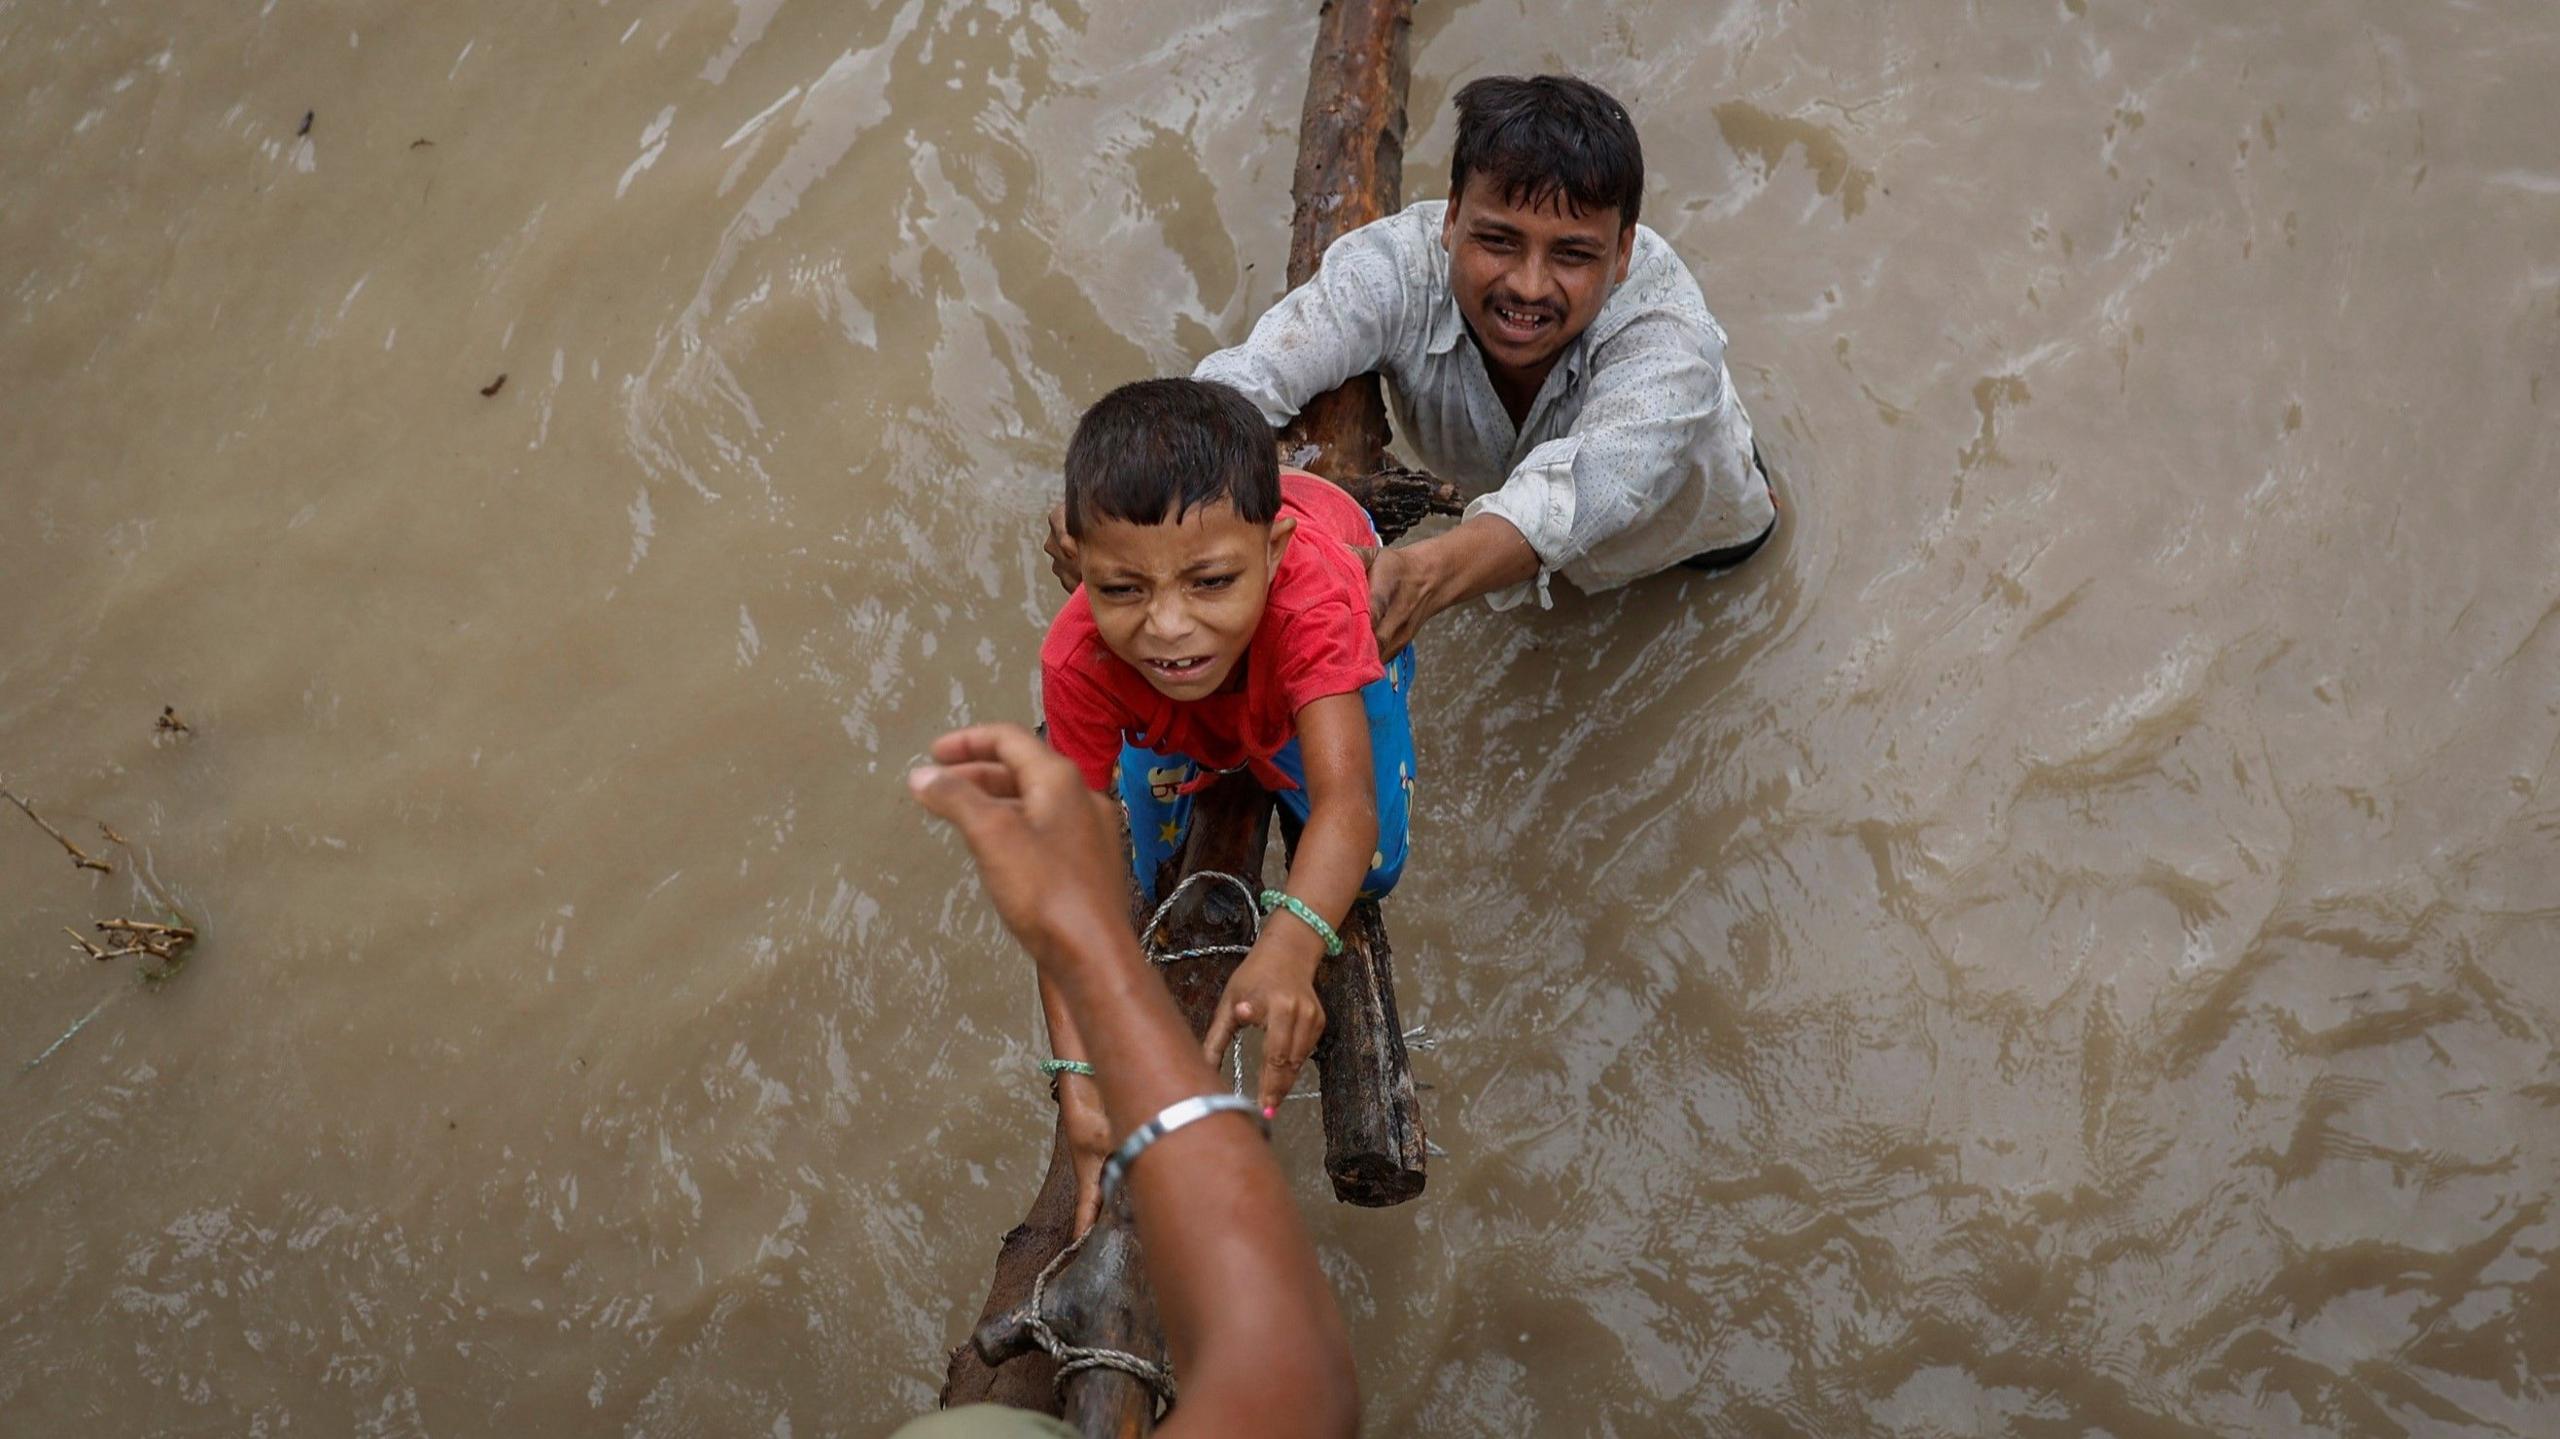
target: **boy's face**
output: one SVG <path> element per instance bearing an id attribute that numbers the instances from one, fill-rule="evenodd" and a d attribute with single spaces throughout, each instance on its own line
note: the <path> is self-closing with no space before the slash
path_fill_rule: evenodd
<path id="1" fill-rule="evenodd" d="M 1493 177 L 1473 173 L 1445 211 L 1442 243 L 1451 260 L 1451 283 L 1462 314 L 1490 365 L 1516 379 L 1542 381 L 1563 349 L 1593 322 L 1615 284 L 1625 279 L 1631 258 L 1634 227 L 1621 226 L 1616 208 L 1576 214 L 1560 191 L 1536 205 L 1512 204 Z"/>
<path id="2" fill-rule="evenodd" d="M 1229 680 L 1260 624 L 1271 581 L 1297 521 L 1286 516 L 1267 526 L 1246 522 L 1223 500 L 1189 510 L 1180 521 L 1145 524 L 1106 519 L 1089 521 L 1076 547 L 1091 608 L 1104 645 L 1171 699 L 1197 700 L 1215 692 Z"/>

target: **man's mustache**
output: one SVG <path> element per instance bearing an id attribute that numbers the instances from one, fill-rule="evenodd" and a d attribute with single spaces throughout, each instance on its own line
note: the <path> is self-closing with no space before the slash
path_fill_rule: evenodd
<path id="1" fill-rule="evenodd" d="M 1520 313 L 1538 314 L 1560 321 L 1563 317 L 1562 309 L 1549 302 L 1525 302 L 1509 296 L 1488 294 L 1487 305 Z"/>

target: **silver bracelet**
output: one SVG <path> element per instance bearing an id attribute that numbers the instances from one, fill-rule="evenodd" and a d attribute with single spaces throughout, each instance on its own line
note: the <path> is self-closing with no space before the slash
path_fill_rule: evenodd
<path id="1" fill-rule="evenodd" d="M 1145 1149 L 1173 1132 L 1199 1120 L 1221 1112 L 1240 1112 L 1262 1121 L 1259 1107 L 1243 1096 L 1234 1094 L 1206 1094 L 1180 1100 L 1160 1110 L 1156 1115 L 1136 1128 L 1105 1162 L 1100 1175 L 1100 1192 L 1106 1204 L 1118 1189 L 1128 1168 Z"/>

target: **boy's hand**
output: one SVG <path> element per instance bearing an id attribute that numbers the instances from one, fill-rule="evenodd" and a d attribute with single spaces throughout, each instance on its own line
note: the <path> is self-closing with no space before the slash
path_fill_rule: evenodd
<path id="1" fill-rule="evenodd" d="M 1072 592 L 1081 581 L 1080 561 L 1075 540 L 1067 531 L 1064 501 L 1060 501 L 1048 515 L 1046 536 L 1043 547 L 1050 560 L 1053 574 L 1065 589 Z"/>
<path id="2" fill-rule="evenodd" d="M 1213 1068 L 1219 1066 L 1244 1027 L 1263 1027 L 1266 1031 L 1257 1102 L 1267 1112 L 1275 1110 L 1289 1092 L 1325 1030 L 1327 1019 L 1311 985 L 1315 967 L 1259 944 L 1234 973 L 1220 999 L 1204 1042 L 1204 1053 Z"/>
<path id="3" fill-rule="evenodd" d="M 1080 1075 L 1067 1074 L 1059 1076 L 1058 1100 L 1061 1126 L 1066 1138 L 1077 1184 L 1072 1235 L 1082 1236 L 1099 1217 L 1099 1174 L 1113 1143 L 1108 1119 L 1092 1080 Z"/>

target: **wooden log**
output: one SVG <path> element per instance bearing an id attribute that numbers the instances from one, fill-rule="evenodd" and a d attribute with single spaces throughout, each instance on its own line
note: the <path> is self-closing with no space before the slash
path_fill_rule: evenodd
<path id="1" fill-rule="evenodd" d="M 1331 241 L 1392 211 L 1400 203 L 1412 0 L 1326 0 L 1321 12 L 1304 107 L 1292 194 L 1294 208 L 1287 276 L 1292 288 L 1311 278 Z M 1340 483 L 1379 472 L 1390 435 L 1377 376 L 1364 374 L 1317 398 L 1285 429 L 1282 443 L 1293 462 Z"/>
<path id="2" fill-rule="evenodd" d="M 1410 0 L 1326 0 L 1302 116 L 1288 275 L 1292 287 L 1310 280 L 1334 239 L 1393 211 L 1400 203 L 1409 65 Z M 1419 1195 L 1424 1185 L 1424 1135 L 1393 994 L 1391 955 L 1377 906 L 1364 902 L 1344 926 L 1345 953 L 1319 970 L 1318 989 L 1328 1024 L 1316 1057 L 1323 1082 L 1328 1173 L 1341 1200 L 1364 1205 L 1396 1204 Z M 1378 378 L 1362 375 L 1318 398 L 1284 430 L 1280 445 L 1291 461 L 1339 483 L 1368 509 L 1389 542 L 1429 511 L 1455 512 L 1454 489 L 1386 462 L 1389 426 Z"/>
<path id="3" fill-rule="evenodd" d="M 1311 276 L 1331 240 L 1392 210 L 1400 201 L 1412 0 L 1327 0 L 1321 11 L 1301 129 L 1289 273 L 1293 287 Z M 1383 927 L 1371 905 L 1350 926 L 1361 946 L 1319 974 L 1328 1010 L 1328 1038 L 1318 1060 L 1327 1077 L 1328 1169 L 1339 1193 L 1358 1202 L 1394 1202 L 1420 1191 L 1420 1130 L 1394 1004 Z M 1391 542 L 1424 513 L 1456 510 L 1451 488 L 1384 462 L 1389 432 L 1378 380 L 1371 374 L 1322 395 L 1283 432 L 1282 447 L 1294 462 L 1341 483 L 1377 517 L 1382 537 Z M 1074 1199 L 1073 1172 L 1062 1134 L 1054 1139 L 1050 1170 L 1025 1222 L 1006 1236 L 980 1324 L 996 1355 L 1013 1355 L 1024 1326 L 1014 1319 L 1038 1275 L 1069 1241 Z M 1208 870 L 1237 875 L 1258 889 L 1272 806 L 1268 795 L 1242 777 L 1229 777 L 1198 795 L 1180 873 Z M 952 1350 L 942 1404 L 991 1402 L 1060 1414 L 1053 1361 L 1040 1351 L 994 1360 L 972 1340 Z M 1066 1385 L 1075 1424 L 1086 1435 L 1142 1435 L 1152 1429 L 1151 1395 L 1108 1371 L 1083 1371 Z M 1225 885 L 1203 885 L 1158 935 L 1163 950 L 1237 941 L 1251 930 L 1246 898 Z M 1222 956 L 1165 965 L 1164 978 L 1197 1035 L 1201 1033 L 1239 957 Z M 1144 1285 L 1134 1245 L 1095 1238 L 1056 1282 L 1093 1264 L 1093 1282 Z M 1383 1128 L 1338 1119 L 1333 1074 L 1346 1075 L 1344 1098 L 1364 1085 L 1402 1108 Z M 1080 1333 L 1081 1315 L 1060 1332 L 1075 1343 L 1103 1342 Z"/>
<path id="4" fill-rule="evenodd" d="M 1073 1166 L 1063 1128 L 1055 1132 L 1049 1169 L 1025 1219 L 1001 1239 L 991 1289 L 972 1331 L 980 1331 L 1024 1305 L 1038 1275 L 1072 1238 L 1075 1198 Z M 1056 1362 L 1038 1351 L 990 1359 L 971 1341 L 964 1340 L 949 1352 L 939 1406 L 949 1408 L 978 1403 L 995 1403 L 1053 1414 L 1060 1412 Z"/>
<path id="5" fill-rule="evenodd" d="M 1426 1140 L 1394 992 L 1391 951 L 1376 901 L 1358 900 L 1341 931 L 1345 952 L 1320 968 L 1316 991 L 1328 1017 L 1328 1028 L 1314 1055 L 1322 1084 L 1327 1174 L 1339 1201 L 1373 1207 L 1401 1204 L 1420 1195 L 1426 1183 Z"/>
<path id="6" fill-rule="evenodd" d="M 1274 805 L 1270 795 L 1246 774 L 1224 775 L 1194 796 L 1191 823 L 1182 853 L 1158 875 L 1157 895 L 1170 896 L 1185 875 L 1233 874 L 1248 888 L 1213 881 L 1196 884 L 1168 914 L 1154 941 L 1159 953 L 1177 953 L 1188 949 L 1249 943 L 1256 920 L 1253 892 L 1260 891 Z M 1205 1037 L 1218 1001 L 1243 956 L 1219 954 L 1160 965 L 1168 987 L 1195 1036 Z"/>
<path id="7" fill-rule="evenodd" d="M 1133 1218 L 1124 1193 L 1107 1206 L 1072 1258 L 1037 1297 L 1040 1321 L 1069 1344 L 1117 1351 L 1159 1367 L 1165 1363 L 1161 1326 L 1144 1268 Z M 1062 1417 L 1082 1435 L 1135 1439 L 1150 1432 L 1157 1404 L 1152 1386 L 1138 1376 L 1107 1366 L 1071 1371 L 1064 1387 Z M 1031 1307 L 1033 1296 L 1023 1306 L 982 1323 L 969 1345 L 983 1362 L 1001 1372 L 1008 1360 L 1038 1356 L 1054 1378 L 1059 1366 L 1039 1343 Z"/>

